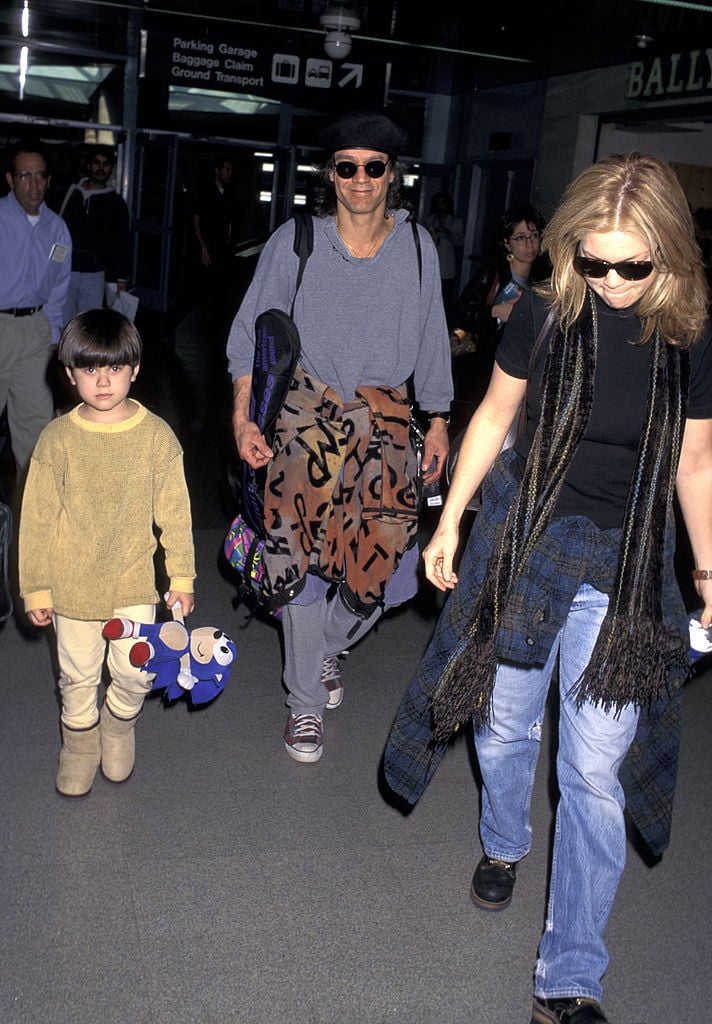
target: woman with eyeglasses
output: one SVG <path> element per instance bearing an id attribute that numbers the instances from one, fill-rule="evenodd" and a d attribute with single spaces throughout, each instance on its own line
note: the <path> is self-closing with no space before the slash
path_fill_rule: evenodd
<path id="1" fill-rule="evenodd" d="M 545 222 L 540 212 L 530 204 L 522 203 L 511 207 L 502 215 L 497 227 L 497 252 L 495 258 L 484 263 L 466 286 L 456 304 L 451 344 L 455 355 L 463 351 L 478 349 L 481 358 L 488 358 L 490 364 L 497 343 L 516 303 L 533 281 L 542 281 L 548 274 L 548 262 L 541 258 L 541 237 Z"/>
<path id="2" fill-rule="evenodd" d="M 609 958 L 603 934 L 626 858 L 625 806 L 653 856 L 668 846 L 683 684 L 690 664 L 686 611 L 673 568 L 676 495 L 690 540 L 702 627 L 712 624 L 712 359 L 705 274 L 686 198 L 671 167 L 651 156 L 633 153 L 608 157 L 588 168 L 570 185 L 543 235 L 554 268 L 549 285 L 525 294 L 513 310 L 500 344 L 489 389 L 471 420 L 439 525 L 423 555 L 427 576 L 439 590 L 451 592 L 430 645 L 401 706 L 386 749 L 385 773 L 393 789 L 413 804 L 421 794 L 455 732 L 471 718 L 482 781 L 480 833 L 484 854 L 474 872 L 470 895 L 477 908 L 498 912 L 510 904 L 518 873 L 524 886 L 532 881 L 526 859 L 531 847 L 530 801 L 549 687 L 558 678 L 558 801 L 547 917 L 534 972 L 533 1024 L 600 1024 L 607 1020 L 599 1003 Z M 482 504 L 457 573 L 453 568 L 460 519 L 472 492 L 482 484 Z M 505 433 L 524 399 L 528 424 L 512 448 L 498 455 Z"/>

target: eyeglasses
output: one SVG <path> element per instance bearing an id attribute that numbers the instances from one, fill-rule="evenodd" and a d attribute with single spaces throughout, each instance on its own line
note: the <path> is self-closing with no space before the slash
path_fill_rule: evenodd
<path id="1" fill-rule="evenodd" d="M 641 281 L 648 277 L 652 272 L 654 268 L 652 261 L 622 261 L 614 263 L 602 260 L 576 255 L 573 262 L 574 269 L 582 276 L 598 279 L 606 277 L 610 270 L 614 270 L 623 279 L 629 281 Z"/>
<path id="2" fill-rule="evenodd" d="M 524 244 L 526 242 L 539 242 L 542 233 L 538 231 L 534 231 L 528 234 L 521 234 L 514 236 L 509 239 L 510 243 Z"/>
<path id="3" fill-rule="evenodd" d="M 26 184 L 33 180 L 40 183 L 46 183 L 50 176 L 47 170 L 33 172 L 29 171 L 14 172 L 13 177 L 24 184 Z"/>
<path id="4" fill-rule="evenodd" d="M 343 179 L 350 179 L 354 177 L 359 167 L 363 167 L 369 178 L 374 179 L 381 178 L 384 174 L 390 162 L 377 159 L 369 161 L 364 164 L 357 164 L 351 161 L 340 161 L 334 165 L 337 175 Z"/>

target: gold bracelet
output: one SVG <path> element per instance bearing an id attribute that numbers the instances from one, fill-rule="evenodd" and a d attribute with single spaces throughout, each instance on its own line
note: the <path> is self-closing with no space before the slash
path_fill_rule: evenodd
<path id="1" fill-rule="evenodd" d="M 696 569 L 691 572 L 692 578 L 696 580 L 705 580 L 712 579 L 712 570 L 700 569 Z"/>

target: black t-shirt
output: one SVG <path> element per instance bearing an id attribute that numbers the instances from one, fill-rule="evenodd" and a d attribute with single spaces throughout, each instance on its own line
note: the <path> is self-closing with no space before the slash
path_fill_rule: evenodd
<path id="1" fill-rule="evenodd" d="M 594 294 L 599 322 L 598 354 L 591 415 L 584 437 L 565 478 L 555 512 L 557 516 L 581 515 L 590 518 L 601 530 L 622 526 L 630 482 L 634 470 L 647 402 L 651 344 L 633 345 L 641 332 L 641 322 L 632 309 L 613 310 Z M 516 305 L 508 322 L 495 357 L 500 369 L 512 376 L 526 379 L 531 350 L 548 312 L 544 300 L 534 293 L 526 293 Z M 709 323 L 703 335 L 690 348 L 690 387 L 687 418 L 712 418 L 712 354 L 711 333 Z M 518 439 L 515 447 L 519 455 L 526 458 L 541 413 L 540 388 L 546 356 L 545 343 L 538 354 L 533 372 L 533 385 L 528 388 L 528 421 L 526 433 Z"/>

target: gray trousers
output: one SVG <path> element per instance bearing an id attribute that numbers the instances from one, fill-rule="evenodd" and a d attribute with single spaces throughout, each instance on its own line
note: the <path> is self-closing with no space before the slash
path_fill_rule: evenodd
<path id="1" fill-rule="evenodd" d="M 289 692 L 287 703 L 293 714 L 323 714 L 328 697 L 327 689 L 321 681 L 322 666 L 325 658 L 336 656 L 357 642 L 377 623 L 383 611 L 379 606 L 366 620 L 355 614 L 344 605 L 337 593 L 307 605 L 286 604 L 282 609 L 282 622 L 284 641 L 284 682 Z"/>

